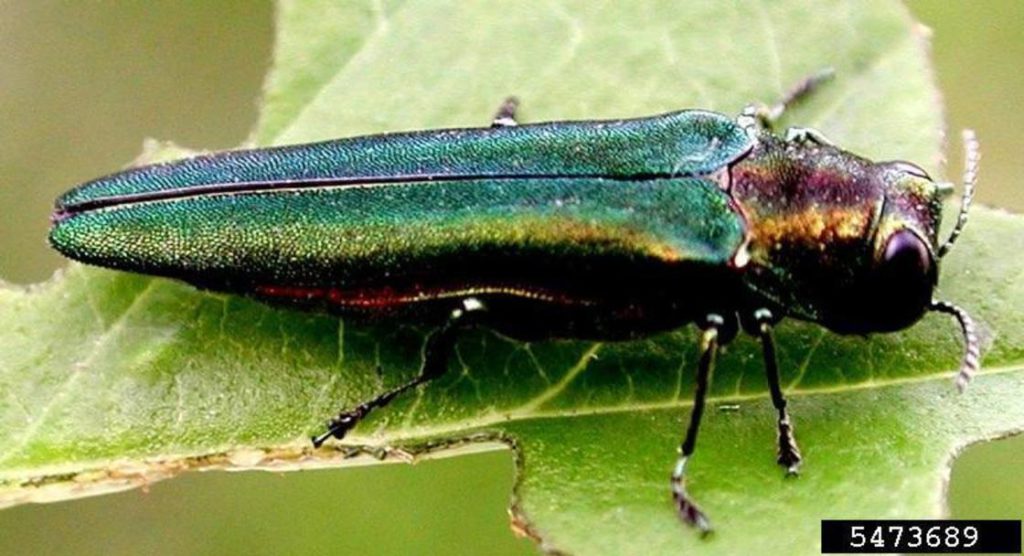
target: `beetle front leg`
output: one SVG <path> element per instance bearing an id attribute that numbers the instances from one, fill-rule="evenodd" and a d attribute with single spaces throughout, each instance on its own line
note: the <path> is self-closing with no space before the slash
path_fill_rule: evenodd
<path id="1" fill-rule="evenodd" d="M 701 419 L 705 405 L 705 399 L 719 346 L 719 337 L 724 325 L 724 319 L 718 315 L 709 315 L 703 328 L 700 343 L 701 354 L 696 379 L 696 386 L 693 405 L 686 435 L 678 450 L 680 454 L 670 478 L 672 494 L 680 517 L 687 523 L 695 526 L 704 533 L 710 532 L 711 528 L 709 519 L 697 506 L 686 490 L 686 466 L 695 449 Z"/>
<path id="2" fill-rule="evenodd" d="M 518 98 L 514 96 L 509 96 L 501 104 L 493 117 L 491 125 L 492 128 L 503 127 L 511 127 L 519 125 L 516 119 L 516 112 L 518 108 L 519 102 Z"/>
<path id="3" fill-rule="evenodd" d="M 761 340 L 766 373 L 773 404 L 778 413 L 777 458 L 778 464 L 785 467 L 788 475 L 797 475 L 802 458 L 793 431 L 793 426 L 788 413 L 786 400 L 781 389 L 774 343 L 771 328 L 774 321 L 771 312 L 766 309 L 761 309 L 755 312 L 754 317 L 757 324 L 757 332 Z"/>
<path id="4" fill-rule="evenodd" d="M 417 386 L 439 377 L 445 373 L 459 332 L 476 321 L 475 316 L 484 310 L 483 304 L 475 298 L 468 298 L 462 302 L 461 306 L 453 311 L 446 322 L 428 336 L 424 349 L 423 362 L 419 373 L 415 378 L 372 399 L 360 404 L 351 410 L 344 411 L 327 423 L 327 431 L 311 439 L 315 448 L 319 448 L 330 437 L 341 439 L 354 427 L 373 410 L 386 405 L 399 395 Z"/>

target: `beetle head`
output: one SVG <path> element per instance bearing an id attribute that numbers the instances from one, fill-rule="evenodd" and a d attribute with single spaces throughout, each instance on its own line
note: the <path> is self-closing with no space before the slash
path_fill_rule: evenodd
<path id="1" fill-rule="evenodd" d="M 953 189 L 952 185 L 934 182 L 921 168 L 905 162 L 874 163 L 834 148 L 814 147 L 807 151 L 787 143 L 785 155 L 777 155 L 778 147 L 766 141 L 766 148 L 735 167 L 733 190 L 750 224 L 749 255 L 739 260 L 750 260 L 745 281 L 754 294 L 753 304 L 764 305 L 800 319 L 819 323 L 838 333 L 855 334 L 896 331 L 911 326 L 928 310 L 952 315 L 959 322 L 965 341 L 965 351 L 956 383 L 962 390 L 978 368 L 980 350 L 971 318 L 963 309 L 932 297 L 937 281 L 939 260 L 950 250 L 964 227 L 972 199 L 980 155 L 973 132 L 964 131 L 966 158 L 963 198 L 957 222 L 947 240 L 940 244 L 937 239 L 943 199 Z"/>
<path id="2" fill-rule="evenodd" d="M 941 220 L 942 201 L 953 189 L 952 184 L 934 182 L 925 171 L 913 164 L 900 161 L 876 164 L 874 168 L 875 178 L 881 183 L 884 196 L 866 267 L 836 308 L 843 321 L 828 323 L 839 331 L 857 333 L 894 331 L 909 327 L 934 305 L 932 294 L 937 281 L 938 259 L 948 252 L 965 224 L 973 194 L 978 162 L 978 145 L 971 132 L 964 135 L 967 158 L 964 183 L 964 195 L 957 223 L 949 239 L 940 245 L 938 241 L 938 231 Z"/>
<path id="3" fill-rule="evenodd" d="M 953 316 L 960 325 L 965 344 L 964 353 L 956 380 L 957 389 L 963 391 L 980 366 L 980 348 L 973 321 L 967 312 L 954 304 L 931 298 L 937 278 L 937 260 L 949 252 L 965 226 L 974 191 L 980 157 L 979 145 L 972 131 L 966 129 L 963 133 L 966 158 L 964 173 L 964 192 L 957 221 L 948 239 L 939 246 L 937 240 L 942 198 L 952 191 L 952 184 L 935 184 L 926 173 L 915 166 L 897 162 L 879 166 L 885 176 L 885 201 L 876 232 L 871 270 L 848 302 L 852 322 L 860 325 L 860 332 L 896 330 L 912 324 L 927 311 L 941 312 Z M 859 309 L 852 308 L 859 303 L 865 304 Z"/>
<path id="4" fill-rule="evenodd" d="M 889 162 L 875 165 L 872 169 L 872 179 L 878 180 L 883 197 L 873 237 L 869 239 L 867 255 L 855 278 L 837 296 L 826 317 L 831 328 L 848 333 L 885 332 L 903 329 L 917 321 L 927 311 L 937 279 L 937 232 L 941 216 L 942 188 L 917 166 L 906 162 Z"/>

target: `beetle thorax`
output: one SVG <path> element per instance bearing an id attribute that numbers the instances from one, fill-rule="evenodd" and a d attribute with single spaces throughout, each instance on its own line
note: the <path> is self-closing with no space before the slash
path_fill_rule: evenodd
<path id="1" fill-rule="evenodd" d="M 799 318 L 820 321 L 832 298 L 840 291 L 854 281 L 859 270 L 869 263 L 873 235 L 885 194 L 870 177 L 870 162 L 830 146 L 786 142 L 773 137 L 765 137 L 750 155 L 732 168 L 732 194 L 743 210 L 748 225 L 750 261 L 746 281 L 757 296 Z"/>

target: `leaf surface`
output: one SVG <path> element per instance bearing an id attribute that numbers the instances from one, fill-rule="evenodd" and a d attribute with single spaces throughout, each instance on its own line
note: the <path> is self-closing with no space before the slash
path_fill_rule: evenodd
<path id="1" fill-rule="evenodd" d="M 806 463 L 802 477 L 787 481 L 774 463 L 774 421 L 756 343 L 741 337 L 721 356 L 711 392 L 712 408 L 738 404 L 738 411 L 709 411 L 691 470 L 691 491 L 713 518 L 718 534 L 704 541 L 678 523 L 668 493 L 668 476 L 688 415 L 696 354 L 694 329 L 684 329 L 631 343 L 542 342 L 522 345 L 481 330 L 465 335 L 447 377 L 375 414 L 345 440 L 351 446 L 472 449 L 500 446 L 447 440 L 468 437 L 514 443 L 521 457 L 520 510 L 547 549 L 587 553 L 673 553 L 695 544 L 705 553 L 752 553 L 769 543 L 780 552 L 815 553 L 821 517 L 935 517 L 944 514 L 943 485 L 953 453 L 970 442 L 1015 432 L 1024 427 L 1024 316 L 1024 265 L 1012 253 L 1024 252 L 1024 218 L 978 208 L 969 229 L 942 269 L 940 295 L 973 311 L 986 336 L 985 373 L 960 397 L 951 384 L 961 351 L 958 330 L 947 317 L 932 315 L 908 331 L 864 339 L 834 336 L 813 325 L 787 322 L 778 329 L 780 364 Z M 771 102 L 802 77 L 830 65 L 838 78 L 789 113 L 785 122 L 816 127 L 845 147 L 873 158 L 914 160 L 932 168 L 940 161 L 941 116 L 922 32 L 899 4 L 854 2 L 679 5 L 674 2 L 449 3 L 438 1 L 352 2 L 342 10 L 327 0 L 280 1 L 276 53 L 255 138 L 259 144 L 283 144 L 390 130 L 485 125 L 503 97 L 516 93 L 523 101 L 523 120 L 638 116 L 690 106 L 736 113 L 749 101 Z M 366 461 L 343 449 L 312 451 L 307 440 L 325 418 L 413 375 L 426 331 L 395 322 L 371 326 L 269 308 L 242 298 L 204 293 L 171 281 L 72 265 L 62 276 L 32 289 L 0 289 L 0 505 L 131 487 L 190 468 L 308 468 Z"/>

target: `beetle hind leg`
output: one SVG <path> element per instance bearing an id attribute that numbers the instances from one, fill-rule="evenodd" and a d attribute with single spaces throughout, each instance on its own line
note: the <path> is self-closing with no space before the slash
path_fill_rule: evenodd
<path id="1" fill-rule="evenodd" d="M 797 475 L 802 458 L 793 431 L 793 425 L 788 412 L 786 400 L 781 389 L 775 347 L 772 332 L 773 317 L 769 311 L 765 309 L 756 311 L 754 316 L 757 326 L 756 331 L 761 341 L 766 374 L 773 404 L 778 413 L 777 428 L 777 462 L 786 469 L 787 475 Z"/>
<path id="2" fill-rule="evenodd" d="M 680 518 L 687 523 L 696 527 L 704 534 L 711 532 L 710 520 L 696 504 L 686 489 L 686 467 L 694 451 L 701 419 L 705 405 L 705 399 L 719 346 L 721 332 L 724 326 L 724 321 L 719 315 L 709 315 L 703 328 L 700 343 L 701 354 L 698 367 L 694 400 L 686 435 L 679 448 L 679 456 L 670 478 L 672 495 Z"/>
<path id="3" fill-rule="evenodd" d="M 407 391 L 441 376 L 445 373 L 459 332 L 475 322 L 475 316 L 484 310 L 484 306 L 476 298 L 470 298 L 463 301 L 460 307 L 452 311 L 447 321 L 428 336 L 424 349 L 423 362 L 418 375 L 404 384 L 387 391 L 349 410 L 341 412 L 338 416 L 327 422 L 327 431 L 311 438 L 314 447 L 318 448 L 331 437 L 341 439 L 374 409 L 385 406 L 398 396 Z"/>

